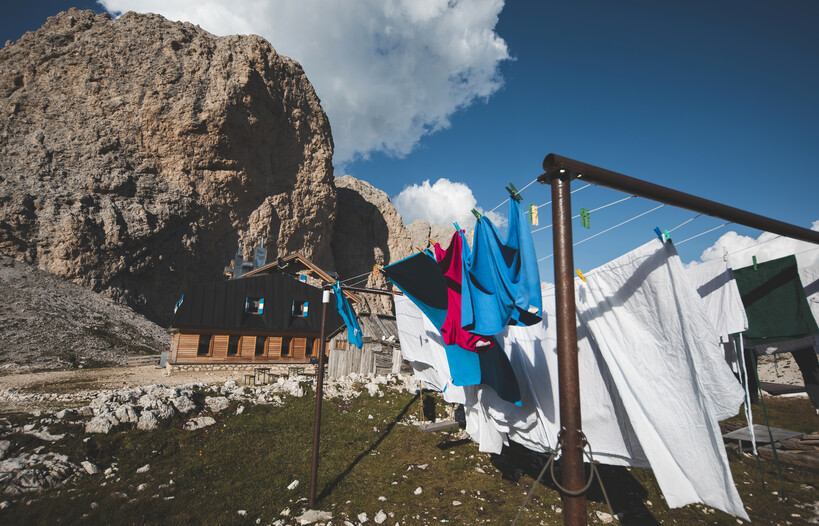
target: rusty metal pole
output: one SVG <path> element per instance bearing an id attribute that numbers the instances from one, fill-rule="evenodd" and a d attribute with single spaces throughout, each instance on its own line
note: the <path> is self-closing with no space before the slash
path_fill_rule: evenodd
<path id="1" fill-rule="evenodd" d="M 316 496 L 317 476 L 319 460 L 320 427 L 321 421 L 321 411 L 325 361 L 326 341 L 326 320 L 330 294 L 330 290 L 324 289 L 322 299 L 322 313 L 319 344 L 319 348 L 318 368 L 316 378 L 316 391 L 315 412 L 313 430 L 313 444 L 308 504 L 311 509 L 315 507 Z"/>
<path id="2" fill-rule="evenodd" d="M 562 485 L 573 492 L 579 490 L 585 485 L 585 476 L 581 435 L 581 413 L 579 375 L 577 349 L 576 306 L 575 302 L 573 252 L 571 217 L 571 174 L 557 174 L 550 182 L 551 186 L 553 226 L 554 267 L 556 290 L 556 321 L 561 432 L 563 441 L 561 461 Z M 564 525 L 579 526 L 587 524 L 586 503 L 585 495 L 574 496 L 563 493 Z"/>

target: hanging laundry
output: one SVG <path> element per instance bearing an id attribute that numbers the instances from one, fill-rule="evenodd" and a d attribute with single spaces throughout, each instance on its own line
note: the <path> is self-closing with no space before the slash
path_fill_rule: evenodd
<path id="1" fill-rule="evenodd" d="M 453 344 L 470 351 L 483 352 L 495 344 L 494 340 L 465 331 L 461 326 L 461 290 L 463 261 L 462 260 L 462 235 L 456 231 L 452 237 L 449 247 L 445 252 L 437 242 L 434 246 L 435 258 L 443 275 L 446 279 L 447 293 L 447 314 L 440 332 L 445 344 L 449 345 Z"/>
<path id="2" fill-rule="evenodd" d="M 756 265 L 756 271 L 752 266 L 733 270 L 749 321 L 749 328 L 744 335 L 747 346 L 764 344 L 796 339 L 819 333 L 819 328 L 808 303 L 797 268 L 796 258 L 792 255 Z"/>
<path id="3" fill-rule="evenodd" d="M 426 383 L 428 387 L 442 392 L 445 401 L 449 403 L 465 403 L 464 388 L 456 386 L 452 383 L 443 340 L 434 325 L 410 299 L 403 295 L 395 295 L 394 300 L 397 326 L 401 345 L 402 358 L 411 364 L 416 380 Z"/>
<path id="4" fill-rule="evenodd" d="M 531 325 L 540 321 L 542 308 L 539 272 L 533 242 L 519 202 L 510 198 L 509 220 L 506 238 L 503 242 L 489 218 L 484 217 L 476 223 L 473 248 L 471 254 L 467 244 L 463 243 L 463 253 L 464 269 L 462 287 L 462 327 L 469 332 L 489 336 L 499 333 L 509 324 Z"/>
<path id="5" fill-rule="evenodd" d="M 704 300 L 706 312 L 711 320 L 718 336 L 724 341 L 728 341 L 728 335 L 743 332 L 748 329 L 748 321 L 736 281 L 732 269 L 724 259 L 715 259 L 688 267 L 686 271 L 701 298 Z"/>
<path id="6" fill-rule="evenodd" d="M 819 361 L 814 350 L 815 335 L 819 333 L 819 328 L 809 305 L 799 273 L 795 256 L 790 256 L 760 263 L 734 271 L 749 321 L 749 329 L 744 334 L 746 349 L 752 347 L 757 354 L 772 354 L 778 352 L 792 352 L 803 376 L 807 393 L 815 407 L 819 408 Z M 750 373 L 749 382 L 754 393 L 757 387 L 754 375 Z"/>
<path id="7" fill-rule="evenodd" d="M 815 265 L 808 267 L 799 267 L 798 272 L 809 306 L 818 325 L 819 323 L 819 265 Z"/>
<path id="8" fill-rule="evenodd" d="M 440 270 L 436 261 L 425 253 L 418 253 L 381 269 L 389 280 L 397 286 L 424 314 L 433 324 L 439 332 L 443 326 L 447 316 L 447 290 L 446 279 Z M 446 345 L 445 350 L 453 385 L 460 386 L 484 384 L 492 387 L 502 399 L 515 403 L 520 402 L 520 390 L 506 355 L 498 345 L 493 345 L 485 352 L 475 353 L 464 349 L 456 345 Z"/>
<path id="9" fill-rule="evenodd" d="M 687 275 L 672 243 L 653 240 L 641 247 L 586 274 L 586 284 L 577 289 L 578 315 L 604 360 L 644 453 L 648 459 L 669 506 L 676 507 L 696 502 L 702 502 L 747 520 L 747 515 L 734 485 L 717 420 L 737 412 L 743 398 L 742 390 L 719 354 L 716 336 L 700 299 Z"/>
<path id="10" fill-rule="evenodd" d="M 718 352 L 716 334 L 672 244 L 655 240 L 604 266 L 585 273 L 586 283 L 575 280 L 578 314 L 578 358 L 582 427 L 597 460 L 607 464 L 651 467 L 670 506 L 676 507 L 699 501 L 747 520 L 747 516 L 734 486 L 717 420 L 737 412 L 743 392 Z M 500 345 L 509 352 L 510 363 L 526 388 L 522 392 L 522 406 L 519 410 L 496 403 L 483 409 L 487 424 L 495 426 L 497 432 L 508 429 L 504 437 L 539 451 L 554 448 L 559 426 L 554 288 L 543 292 L 544 322 L 531 327 L 511 326 L 497 336 Z M 515 411 L 531 411 L 537 415 L 537 425 L 531 426 Z M 489 445 L 499 443 L 492 433 L 482 432 Z M 513 415 L 506 420 L 502 413 L 509 408 Z"/>
<path id="11" fill-rule="evenodd" d="M 343 319 L 348 330 L 348 341 L 352 344 L 359 348 L 363 348 L 363 334 L 353 311 L 340 287 L 340 283 L 336 281 L 333 286 L 337 310 Z"/>

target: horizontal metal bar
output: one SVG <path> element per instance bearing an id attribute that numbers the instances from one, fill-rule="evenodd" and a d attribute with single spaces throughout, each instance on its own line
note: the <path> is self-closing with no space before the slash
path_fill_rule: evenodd
<path id="1" fill-rule="evenodd" d="M 542 161 L 545 172 L 537 179 L 542 183 L 550 183 L 552 179 L 560 175 L 570 174 L 571 178 L 578 178 L 584 181 L 675 206 L 742 225 L 819 245 L 819 232 L 780 221 L 689 194 L 651 183 L 625 175 L 551 153 Z"/>

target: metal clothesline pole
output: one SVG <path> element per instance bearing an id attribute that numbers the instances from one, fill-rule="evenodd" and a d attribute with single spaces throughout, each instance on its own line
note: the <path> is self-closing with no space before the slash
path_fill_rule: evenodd
<path id="1" fill-rule="evenodd" d="M 808 242 L 819 244 L 819 232 L 769 218 L 743 210 L 664 187 L 554 154 L 548 154 L 543 162 L 544 173 L 537 180 L 543 184 L 551 184 L 553 209 L 556 303 L 557 315 L 556 322 L 562 450 L 562 469 L 563 485 L 570 491 L 580 490 L 584 484 L 583 448 L 580 407 L 580 391 L 577 352 L 576 311 L 571 220 L 571 181 L 576 178 L 584 181 L 747 226 Z M 563 494 L 564 512 L 564 524 L 574 526 L 587 525 L 585 497 Z"/>
<path id="2" fill-rule="evenodd" d="M 319 456 L 321 413 L 323 391 L 325 360 L 325 355 L 327 343 L 326 323 L 328 306 L 330 299 L 330 288 L 324 288 L 322 298 L 322 313 L 319 344 L 320 349 L 317 368 L 316 383 L 316 395 L 313 430 L 313 441 L 308 504 L 310 508 L 315 508 Z M 357 287 L 342 286 L 340 290 L 385 295 L 392 295 L 392 291 Z"/>

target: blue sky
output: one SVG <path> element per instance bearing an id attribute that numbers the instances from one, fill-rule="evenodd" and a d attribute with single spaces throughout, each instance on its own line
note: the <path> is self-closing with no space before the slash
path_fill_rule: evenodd
<path id="1" fill-rule="evenodd" d="M 194 17 L 190 4 L 220 6 L 220 2 L 110 0 L 105 3 L 114 10 L 136 9 L 158 11 L 172 19 L 189 18 L 214 33 L 260 32 L 280 51 L 300 60 L 329 113 L 337 144 L 346 159 L 336 159 L 336 175 L 349 174 L 369 182 L 394 198 L 408 186 L 445 179 L 467 185 L 482 210 L 490 210 L 505 198 L 504 186 L 511 181 L 521 188 L 540 174 L 543 157 L 552 152 L 809 228 L 819 217 L 819 31 L 819 3 L 812 0 L 771 2 L 729 0 L 672 2 L 624 1 L 533 2 L 484 0 L 484 10 L 459 26 L 464 14 L 447 18 L 445 10 L 409 14 L 386 65 L 348 64 L 358 75 L 348 83 L 365 96 L 356 102 L 357 112 L 342 112 L 321 76 L 339 66 L 337 57 L 321 62 L 332 45 L 311 53 L 298 38 L 307 39 L 304 31 L 289 33 L 240 15 L 227 26 Z M 591 269 L 651 239 L 655 225 L 669 230 L 695 215 L 667 206 L 575 248 L 576 267 Z M 2 41 L 18 38 L 26 30 L 38 28 L 47 17 L 73 5 L 103 10 L 97 3 L 13 2 L 0 24 Z M 653 202 L 635 198 L 593 214 L 589 231 L 575 223 L 575 242 L 656 206 Z M 684 261 L 695 260 L 729 230 L 757 239 L 761 232 L 732 225 L 677 246 Z M 338 16 L 326 22 L 352 45 L 368 45 L 351 37 L 359 22 L 376 3 L 361 1 L 349 20 Z M 573 209 L 598 207 L 625 196 L 607 189 L 589 188 L 574 194 Z M 702 216 L 672 233 L 678 242 L 724 223 Z M 438 60 L 466 77 L 460 86 L 428 70 Z M 549 201 L 549 188 L 535 184 L 523 193 L 525 204 Z M 456 53 L 459 40 L 451 37 L 466 29 L 485 38 L 472 41 L 474 49 Z M 533 233 L 539 258 L 551 254 L 551 230 Z M 771 257 L 806 247 L 777 241 L 766 243 Z M 733 263 L 737 268 L 751 263 L 751 255 L 765 256 L 761 248 L 744 250 Z M 730 251 L 748 246 L 753 241 L 737 236 L 723 241 Z M 553 281 L 551 259 L 541 263 L 541 279 Z M 372 16 L 371 23 L 393 24 L 395 14 Z M 413 64 L 410 77 L 391 77 L 406 64 Z M 395 139 L 385 145 L 364 138 L 381 134 Z M 273 4 L 257 18 L 276 18 L 278 4 Z M 398 112 L 414 102 L 431 111 Z M 549 207 L 541 209 L 541 226 L 550 223 Z M 281 17 L 311 18 L 286 8 Z M 367 128 L 363 120 L 379 123 L 377 128 Z"/>

